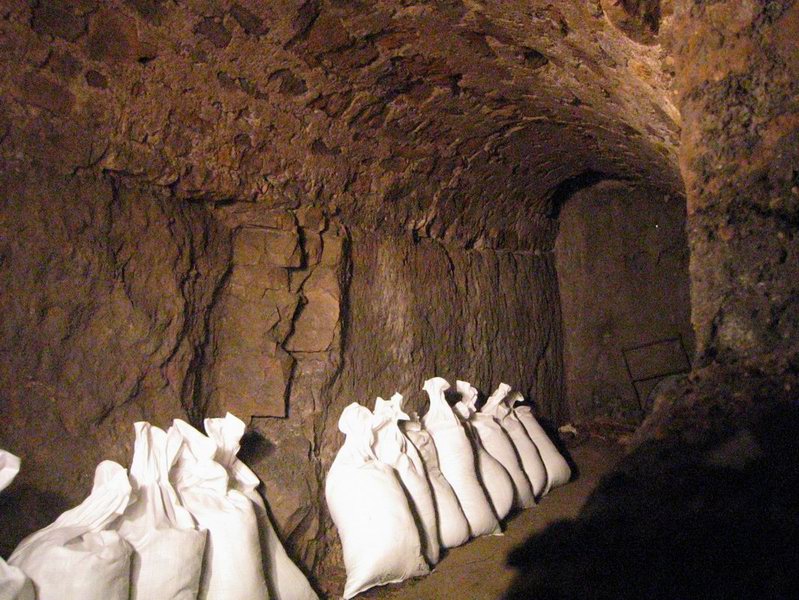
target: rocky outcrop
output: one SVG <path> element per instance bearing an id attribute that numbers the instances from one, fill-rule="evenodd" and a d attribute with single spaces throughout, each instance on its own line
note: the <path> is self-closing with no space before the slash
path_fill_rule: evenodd
<path id="1" fill-rule="evenodd" d="M 520 572 L 506 598 L 545 596 L 580 599 L 598 592 L 613 598 L 790 595 L 794 586 L 792 551 L 799 533 L 788 508 L 796 505 L 796 432 L 799 427 L 799 330 L 797 218 L 799 214 L 799 107 L 797 101 L 799 3 L 752 0 L 713 1 L 676 0 L 672 20 L 660 33 L 670 40 L 676 74 L 676 90 L 683 121 L 680 163 L 687 190 L 687 230 L 690 247 L 692 318 L 697 348 L 692 374 L 671 384 L 656 400 L 652 412 L 634 435 L 633 450 L 604 481 L 576 520 L 556 524 L 518 549 L 510 558 Z M 624 0 L 613 4 L 635 9 L 649 3 Z"/>
<path id="2" fill-rule="evenodd" d="M 675 17 L 681 34 L 674 39 L 674 51 L 678 61 L 680 101 L 686 125 L 681 159 L 688 193 L 689 237 L 692 250 L 692 286 L 697 298 L 692 314 L 701 361 L 754 360 L 776 366 L 781 361 L 794 362 L 799 352 L 799 311 L 796 220 L 799 215 L 799 183 L 797 179 L 799 110 L 795 102 L 799 64 L 794 36 L 799 22 L 799 9 L 794 2 L 766 3 L 749 0 L 697 7 L 681 3 Z"/>
<path id="3" fill-rule="evenodd" d="M 661 20 L 668 17 L 671 10 L 672 0 L 601 0 L 601 5 L 607 19 L 632 39 L 640 43 L 648 44 L 657 43 L 661 25 Z"/>
<path id="4" fill-rule="evenodd" d="M 697 343 L 697 370 L 686 384 L 661 399 L 638 439 L 677 435 L 681 430 L 716 429 L 721 422 L 730 428 L 748 411 L 769 398 L 797 399 L 796 378 L 799 371 L 799 239 L 796 234 L 799 211 L 799 121 L 796 38 L 799 22 L 799 6 L 794 2 L 771 3 L 747 0 L 741 2 L 675 3 L 671 44 L 677 67 L 677 89 L 685 127 L 682 138 L 681 165 L 688 197 L 688 235 L 691 253 L 692 321 Z"/>

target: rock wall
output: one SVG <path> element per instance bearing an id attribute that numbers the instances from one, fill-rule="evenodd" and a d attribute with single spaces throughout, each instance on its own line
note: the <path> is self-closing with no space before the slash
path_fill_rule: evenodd
<path id="1" fill-rule="evenodd" d="M 248 265 L 242 278 L 238 279 L 235 244 L 230 294 L 223 302 L 215 342 L 222 356 L 229 356 L 233 372 L 218 363 L 208 367 L 216 380 L 249 387 L 260 380 L 274 393 L 271 397 L 258 388 L 242 403 L 242 395 L 211 395 L 210 413 L 230 411 L 253 418 L 241 455 L 260 477 L 274 518 L 287 549 L 320 588 L 331 591 L 341 583 L 339 542 L 326 511 L 324 496 L 324 477 L 333 457 L 322 448 L 337 433 L 338 410 L 331 389 L 341 371 L 344 341 L 351 326 L 347 303 L 349 293 L 350 237 L 346 228 L 330 220 L 316 208 L 296 212 L 296 228 L 290 219 L 283 222 L 298 235 L 279 237 L 292 241 L 275 246 L 274 239 L 263 240 L 259 233 L 261 264 L 271 256 L 298 256 L 289 268 L 281 268 L 276 278 L 273 264 L 266 273 L 256 274 L 252 264 Z M 270 371 L 274 355 L 280 356 L 280 379 Z M 233 206 L 234 222 L 240 222 L 242 214 L 254 214 L 249 206 L 242 211 Z M 242 297 L 250 297 L 249 308 L 241 309 Z M 247 349 L 244 353 L 236 350 L 244 339 Z M 269 284 L 259 293 L 258 280 Z M 252 235 L 249 225 L 238 232 Z M 253 255 L 248 252 L 248 263 L 256 263 Z M 263 409 L 272 406 L 274 415 Z M 242 363 L 248 372 L 240 373 Z"/>
<path id="2" fill-rule="evenodd" d="M 447 246 L 433 239 L 395 238 L 366 233 L 353 234 L 348 333 L 341 376 L 335 394 L 351 401 L 372 402 L 377 395 L 387 398 L 397 390 L 407 398 L 408 408 L 424 414 L 428 399 L 421 389 L 422 382 L 435 374 L 451 380 L 466 379 L 487 395 L 503 380 L 536 401 L 545 417 L 562 418 L 561 329 L 558 290 L 551 253 L 468 250 Z"/>
<path id="3" fill-rule="evenodd" d="M 262 479 L 273 514 L 290 551 L 324 586 L 335 586 L 342 576 L 337 537 L 324 508 L 323 478 L 342 440 L 336 426 L 339 411 L 352 400 L 371 405 L 376 395 L 404 392 L 414 408 L 424 413 L 426 400 L 419 391 L 423 380 L 434 375 L 469 379 L 487 393 L 504 380 L 536 400 L 544 414 L 558 420 L 562 407 L 561 330 L 555 271 L 551 253 L 464 249 L 445 246 L 438 240 L 391 236 L 347 229 L 317 209 L 265 210 L 250 204 L 210 205 L 178 201 L 159 188 L 137 186 L 117 177 L 30 177 L 22 172 L 3 180 L 10 193 L 3 210 L 2 249 L 3 316 L 0 443 L 23 457 L 22 475 L 3 500 L 4 554 L 10 551 L 23 534 L 43 525 L 87 493 L 94 464 L 105 457 L 128 463 L 134 421 L 144 419 L 165 427 L 174 418 L 187 418 L 199 425 L 203 417 L 232 412 L 252 421 L 242 454 Z"/>
<path id="4" fill-rule="evenodd" d="M 93 465 L 105 457 L 128 463 L 134 421 L 144 419 L 166 427 L 174 417 L 200 422 L 203 417 L 231 411 L 253 422 L 243 453 L 262 479 L 275 519 L 292 555 L 327 585 L 334 586 L 340 574 L 336 535 L 323 508 L 323 478 L 341 441 L 336 425 L 340 410 L 352 400 L 371 405 L 376 395 L 402 391 L 422 413 L 426 402 L 419 390 L 423 380 L 435 374 L 470 379 L 486 393 L 505 380 L 534 398 L 546 416 L 560 418 L 562 381 L 559 303 L 552 254 L 449 247 L 432 238 L 398 237 L 346 228 L 319 209 L 269 210 L 246 202 L 218 205 L 177 200 L 166 190 L 111 175 L 101 176 L 5 172 L 2 230 L 2 355 L 0 444 L 21 455 L 24 466 L 20 478 L 2 500 L 3 552 L 8 553 L 21 536 L 45 524 L 88 492 Z"/>
<path id="5" fill-rule="evenodd" d="M 680 2 L 676 16 L 681 32 L 673 44 L 680 69 L 679 92 L 686 127 L 683 141 L 682 164 L 688 195 L 688 230 L 692 251 L 691 272 L 694 295 L 693 323 L 697 334 L 697 349 L 703 362 L 755 361 L 777 367 L 795 362 L 799 352 L 799 263 L 796 259 L 799 246 L 795 228 L 799 217 L 799 107 L 797 103 L 799 60 L 796 42 L 799 23 L 799 5 L 794 2 L 767 2 L 747 0 L 700 6 Z"/>
<path id="6" fill-rule="evenodd" d="M 0 343 L 0 398 L 3 408 L 0 445 L 20 455 L 25 468 L 2 502 L 3 554 L 8 554 L 23 535 L 46 524 L 89 492 L 94 465 L 105 457 L 129 464 L 133 421 L 146 420 L 167 427 L 173 418 L 189 419 L 199 426 L 203 418 L 231 411 L 247 420 L 255 416 L 246 454 L 267 485 L 267 493 L 275 516 L 295 555 L 311 568 L 328 552 L 333 539 L 319 534 L 318 527 L 324 511 L 316 437 L 323 435 L 330 399 L 322 393 L 339 360 L 343 313 L 340 308 L 347 239 L 346 230 L 328 220 L 320 210 L 254 210 L 252 205 L 215 206 L 176 200 L 166 189 L 135 184 L 115 176 L 94 177 L 8 171 L 3 173 L 4 200 L 0 230 L 0 311 L 3 315 Z M 262 463 L 264 446 L 275 463 Z M 308 522 L 309 512 L 316 517 L 316 530 Z"/>
<path id="7" fill-rule="evenodd" d="M 799 427 L 799 293 L 799 227 L 799 50 L 799 2 L 755 0 L 674 0 L 672 21 L 660 28 L 673 53 L 677 97 L 683 119 L 680 163 L 686 185 L 692 312 L 697 347 L 695 371 L 657 398 L 653 411 L 636 433 L 632 451 L 597 489 L 577 521 L 556 524 L 513 556 L 520 575 L 508 598 L 536 597 L 537 593 L 580 598 L 600 587 L 614 598 L 736 596 L 791 596 L 793 556 L 797 532 L 782 508 L 796 506 L 796 438 Z M 639 7 L 649 4 L 646 0 L 624 0 L 616 5 Z"/>
<path id="8" fill-rule="evenodd" d="M 734 429 L 746 411 L 781 398 L 795 402 L 799 390 L 799 240 L 796 229 L 799 219 L 799 107 L 796 100 L 799 89 L 799 54 L 796 43 L 799 26 L 799 3 L 792 1 L 772 2 L 746 0 L 705 3 L 675 1 L 673 24 L 669 36 L 677 72 L 676 89 L 684 123 L 681 151 L 681 169 L 686 183 L 693 327 L 696 333 L 697 368 L 691 380 L 662 399 L 655 413 L 640 433 L 640 439 L 673 434 L 700 435 L 703 429 Z"/>
<path id="9" fill-rule="evenodd" d="M 564 361 L 567 403 L 573 420 L 579 421 L 602 417 L 637 424 L 649 408 L 646 398 L 659 381 L 656 375 L 689 370 L 693 347 L 693 334 L 690 322 L 690 302 L 684 198 L 652 189 L 632 187 L 622 182 L 604 182 L 579 192 L 567 199 L 560 213 L 558 237 L 555 252 L 564 324 Z"/>
<path id="10" fill-rule="evenodd" d="M 420 390 L 423 381 L 435 374 L 471 380 L 487 393 L 501 381 L 509 382 L 534 398 L 545 415 L 560 418 L 562 387 L 560 313 L 552 254 L 475 250 L 447 247 L 438 240 L 388 236 L 356 229 L 340 231 L 335 235 L 323 236 L 322 260 L 302 286 L 303 305 L 285 345 L 295 363 L 290 388 L 287 419 L 256 418 L 243 454 L 263 480 L 273 510 L 290 549 L 314 574 L 317 581 L 332 593 L 343 574 L 336 533 L 323 506 L 323 478 L 344 438 L 336 428 L 339 412 L 352 401 L 371 406 L 378 395 L 386 397 L 398 390 L 407 397 L 409 410 L 426 411 L 426 398 Z M 314 326 L 305 339 L 302 327 L 306 317 Z"/>
<path id="11" fill-rule="evenodd" d="M 453 385 L 456 379 L 466 379 L 488 395 L 502 380 L 523 391 L 528 398 L 533 398 L 545 416 L 556 419 L 562 417 L 562 360 L 560 311 L 553 260 L 550 253 L 471 250 L 448 246 L 438 240 L 388 236 L 356 230 L 352 232 L 346 329 L 340 373 L 330 392 L 329 416 L 323 434 L 320 456 L 324 468 L 328 467 L 344 437 L 336 429 L 335 418 L 346 405 L 354 401 L 372 406 L 377 395 L 387 398 L 397 390 L 407 398 L 407 409 L 425 413 L 429 402 L 421 387 L 424 380 L 435 375 L 445 376 Z"/>
<path id="12" fill-rule="evenodd" d="M 2 499 L 2 552 L 7 553 L 23 534 L 43 525 L 86 493 L 91 485 L 94 465 L 105 457 L 127 462 L 132 442 L 132 422 L 145 418 L 164 426 L 174 418 L 195 414 L 210 337 L 209 320 L 218 294 L 226 279 L 231 248 L 228 234 L 203 206 L 174 202 L 164 190 L 142 189 L 113 177 L 63 176 L 44 170 L 1 173 L 0 188 L 4 190 L 0 223 L 0 370 L 0 445 L 20 455 L 24 465 L 18 481 Z"/>

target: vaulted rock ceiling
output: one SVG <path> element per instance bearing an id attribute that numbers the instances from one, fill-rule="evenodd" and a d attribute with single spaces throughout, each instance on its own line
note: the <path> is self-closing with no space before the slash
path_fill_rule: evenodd
<path id="1" fill-rule="evenodd" d="M 3 11 L 4 62 L 2 76 L 14 99 L 3 108 L 3 129 L 27 129 L 23 137 L 43 162 L 58 162 L 65 171 L 98 168 L 172 188 L 179 197 L 209 200 L 257 200 L 271 206 L 320 203 L 365 227 L 408 229 L 477 246 L 532 247 L 552 242 L 552 200 L 562 182 L 588 174 L 641 181 L 670 192 L 681 190 L 675 159 L 679 117 L 670 100 L 668 64 L 661 46 L 634 42 L 621 29 L 650 44 L 662 15 L 643 4 L 605 2 L 612 24 L 599 1 L 385 2 L 330 1 L 225 2 L 136 0 L 103 3 L 83 0 L 76 2 L 9 3 Z"/>

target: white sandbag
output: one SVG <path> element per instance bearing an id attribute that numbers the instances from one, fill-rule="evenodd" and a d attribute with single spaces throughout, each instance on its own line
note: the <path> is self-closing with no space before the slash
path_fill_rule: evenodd
<path id="1" fill-rule="evenodd" d="M 200 528 L 208 530 L 208 535 L 198 598 L 202 600 L 267 600 L 269 596 L 262 565 L 258 525 L 252 501 L 240 492 L 229 488 L 229 478 L 226 468 L 214 460 L 218 448 L 215 442 L 184 421 L 176 419 L 173 425 L 183 437 L 183 445 L 170 475 L 181 502 L 194 518 Z"/>
<path id="2" fill-rule="evenodd" d="M 461 418 L 464 428 L 471 443 L 476 457 L 477 471 L 481 483 L 487 493 L 497 517 L 501 520 L 507 516 L 513 506 L 515 492 L 512 479 L 501 463 L 488 452 L 481 443 L 479 436 L 473 429 L 471 420 L 476 410 L 476 404 L 478 391 L 467 382 L 457 381 L 457 386 L 462 398 L 454 407 L 456 414 Z"/>
<path id="3" fill-rule="evenodd" d="M 436 377 L 425 382 L 423 387 L 430 399 L 430 408 L 422 420 L 425 428 L 431 433 L 435 442 L 441 471 L 454 490 L 469 524 L 472 537 L 502 533 L 490 502 L 478 479 L 476 459 L 470 442 L 459 418 L 455 415 L 445 399 L 444 392 L 451 386 L 442 378 Z"/>
<path id="4" fill-rule="evenodd" d="M 451 548 L 459 546 L 467 542 L 470 538 L 470 530 L 469 525 L 454 491 L 440 470 L 438 456 L 434 441 L 430 433 L 424 429 L 418 417 L 414 414 L 410 420 L 401 423 L 403 431 L 411 442 L 421 459 L 432 490 L 435 503 L 440 541 L 440 547 Z"/>
<path id="5" fill-rule="evenodd" d="M 226 468 L 230 479 L 230 486 L 243 494 L 252 501 L 258 523 L 263 567 L 271 600 L 318 600 L 318 596 L 313 590 L 305 576 L 287 554 L 273 526 L 264 501 L 257 489 L 260 484 L 258 477 L 240 460 L 236 457 L 240 448 L 240 443 L 246 429 L 246 424 L 230 413 L 223 418 L 204 419 L 205 432 L 217 445 L 215 460 Z"/>
<path id="6" fill-rule="evenodd" d="M 571 478 L 571 470 L 567 462 L 533 414 L 531 406 L 516 406 L 518 402 L 523 401 L 523 397 L 519 392 L 514 392 L 509 399 L 509 403 L 517 417 L 525 428 L 529 436 L 538 449 L 547 473 L 547 483 L 542 494 L 548 493 L 553 488 L 568 483 Z"/>
<path id="7" fill-rule="evenodd" d="M 8 564 L 0 557 L 0 600 L 35 600 L 36 596 L 30 579 L 18 568 Z"/>
<path id="8" fill-rule="evenodd" d="M 410 508 L 420 530 L 423 554 L 431 567 L 438 563 L 440 556 L 440 545 L 436 510 L 432 491 L 426 476 L 423 463 L 416 449 L 405 436 L 398 426 L 398 420 L 408 420 L 409 416 L 402 411 L 402 395 L 394 394 L 389 402 L 378 397 L 375 404 L 374 421 L 375 440 L 373 448 L 378 459 L 395 469 L 408 496 Z"/>
<path id="9" fill-rule="evenodd" d="M 348 599 L 372 587 L 401 581 L 430 572 L 421 552 L 420 536 L 405 495 L 393 469 L 378 460 L 373 451 L 372 413 L 366 407 L 353 403 L 344 409 L 339 420 L 339 429 L 346 434 L 346 441 L 339 450 L 327 476 L 325 492 L 328 508 L 341 540 L 347 577 L 343 598 Z"/>
<path id="10" fill-rule="evenodd" d="M 19 472 L 21 461 L 17 456 L 7 451 L 0 449 L 0 492 L 2 492 L 15 478 Z"/>
<path id="11" fill-rule="evenodd" d="M 0 557 L 0 600 L 35 600 L 35 593 L 30 579 L 17 567 L 8 564 Z M 20 459 L 16 456 L 0 448 L 0 493 L 11 483 L 18 473 L 20 468 Z"/>
<path id="12" fill-rule="evenodd" d="M 530 481 L 525 473 L 515 446 L 507 433 L 493 417 L 478 412 L 472 418 L 470 422 L 480 441 L 488 453 L 500 462 L 512 479 L 514 490 L 514 504 L 520 508 L 530 508 L 536 505 L 535 496 Z"/>
<path id="13" fill-rule="evenodd" d="M 136 498 L 113 527 L 134 548 L 131 565 L 131 600 L 193 600 L 197 598 L 201 575 L 207 531 L 197 531 L 193 518 L 181 504 L 169 480 L 169 474 L 183 445 L 183 438 L 176 428 L 166 432 L 145 422 L 134 423 L 135 439 L 130 478 Z"/>
<path id="14" fill-rule="evenodd" d="M 9 564 L 20 568 L 33 582 L 38 600 L 128 600 L 132 547 L 116 532 L 106 528 L 125 511 L 130 501 L 131 489 L 126 470 L 120 465 L 111 461 L 103 461 L 96 468 L 92 492 L 80 505 L 60 515 L 51 525 L 25 538 L 9 558 Z"/>
<path id="15" fill-rule="evenodd" d="M 489 397 L 484 406 L 480 409 L 481 413 L 494 417 L 497 421 L 508 434 L 514 445 L 520 458 L 524 470 L 531 484 L 535 497 L 540 498 L 547 486 L 547 475 L 545 467 L 537 448 L 528 435 L 526 430 L 507 403 L 507 396 L 511 389 L 509 385 L 501 383 L 495 392 Z"/>
<path id="16" fill-rule="evenodd" d="M 485 450 L 503 466 L 511 478 L 514 489 L 514 504 L 520 508 L 529 508 L 535 505 L 535 498 L 532 487 L 522 465 L 514 444 L 506 432 L 492 416 L 478 412 L 472 412 L 469 421 L 472 428 Z M 465 382 L 458 381 L 456 385 L 465 392 L 467 386 L 476 392 L 472 386 Z M 470 406 L 474 409 L 474 401 Z"/>

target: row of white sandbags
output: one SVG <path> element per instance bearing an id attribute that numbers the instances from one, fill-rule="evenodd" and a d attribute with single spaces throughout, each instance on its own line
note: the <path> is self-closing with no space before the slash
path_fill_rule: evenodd
<path id="1" fill-rule="evenodd" d="M 129 474 L 116 462 L 104 461 L 96 469 L 92 492 L 82 504 L 62 514 L 53 524 L 25 538 L 10 556 L 9 565 L 32 580 L 36 595 L 0 595 L 0 600 L 186 600 L 199 598 L 203 600 L 307 600 L 317 599 L 305 576 L 288 557 L 271 524 L 263 500 L 256 489 L 260 482 L 251 470 L 236 458 L 246 425 L 230 413 L 225 418 L 204 420 L 207 436 L 177 418 L 167 432 L 144 422 L 135 423 L 134 454 Z M 0 580 L 0 590 L 5 590 L 5 579 Z"/>
<path id="2" fill-rule="evenodd" d="M 508 396 L 510 387 L 502 383 L 481 409 L 476 410 L 477 390 L 466 382 L 456 382 L 461 399 L 452 410 L 444 395 L 450 384 L 438 376 L 425 382 L 424 389 L 430 398 L 430 408 L 421 421 L 402 412 L 402 396 L 396 393 L 388 402 L 378 397 L 374 412 L 355 402 L 343 410 L 338 427 L 347 436 L 331 467 L 326 480 L 326 501 L 342 542 L 347 579 L 343 596 L 346 600 L 369 588 L 427 574 L 439 559 L 440 549 L 459 546 L 472 537 L 502 533 L 499 523 L 515 505 L 521 509 L 535 505 L 535 498 L 570 480 L 570 468 L 527 407 L 513 407 L 522 397 L 518 393 Z"/>

